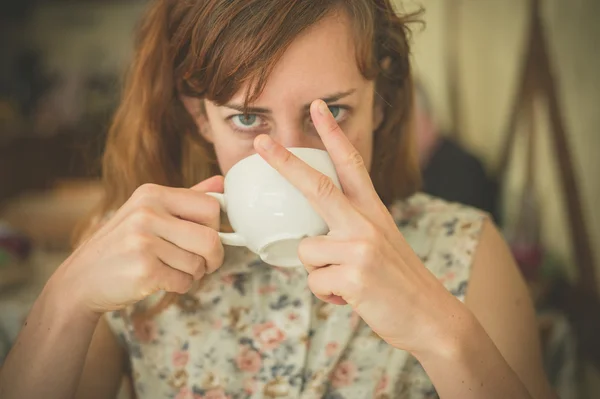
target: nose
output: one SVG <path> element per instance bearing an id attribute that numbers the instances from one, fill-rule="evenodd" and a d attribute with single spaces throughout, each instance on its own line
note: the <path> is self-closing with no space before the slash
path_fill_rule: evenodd
<path id="1" fill-rule="evenodd" d="M 287 148 L 309 148 L 324 149 L 323 143 L 317 133 L 306 132 L 299 128 L 295 128 L 293 129 L 289 129 L 277 132 L 275 139 L 278 143 Z"/>

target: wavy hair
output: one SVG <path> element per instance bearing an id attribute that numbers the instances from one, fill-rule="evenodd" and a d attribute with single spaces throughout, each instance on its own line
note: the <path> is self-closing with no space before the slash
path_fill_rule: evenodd
<path id="1" fill-rule="evenodd" d="M 89 232 L 94 229 L 92 220 L 120 207 L 139 186 L 145 183 L 189 187 L 202 180 L 220 173 L 213 148 L 198 132 L 198 127 L 181 100 L 182 96 L 190 96 L 224 104 L 243 87 L 251 87 L 245 103 L 250 103 L 259 96 L 273 68 L 291 43 L 299 34 L 333 11 L 340 9 L 348 13 L 352 22 L 356 49 L 357 65 L 366 79 L 375 81 L 376 101 L 380 101 L 384 110 L 383 121 L 374 134 L 371 175 L 376 191 L 386 205 L 409 196 L 418 189 L 420 178 L 411 127 L 413 93 L 409 53 L 409 22 L 415 21 L 418 13 L 402 15 L 396 13 L 390 0 L 154 0 L 141 21 L 136 36 L 134 57 L 126 79 L 121 101 L 109 131 L 102 163 L 104 195 L 95 214 L 81 230 Z"/>

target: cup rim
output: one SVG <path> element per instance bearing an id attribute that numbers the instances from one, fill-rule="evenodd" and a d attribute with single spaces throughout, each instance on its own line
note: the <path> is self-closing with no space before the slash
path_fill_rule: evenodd
<path id="1" fill-rule="evenodd" d="M 258 250 L 257 254 L 264 262 L 268 263 L 264 258 L 265 253 L 264 252 L 266 248 L 275 244 L 280 243 L 283 241 L 288 241 L 295 240 L 300 241 L 309 236 L 305 234 L 283 234 L 273 241 L 269 240 L 270 242 L 262 244 Z M 279 267 L 286 267 L 284 268 L 293 267 L 297 267 L 302 265 L 301 261 L 300 263 L 297 253 L 290 260 L 294 261 L 294 264 L 288 263 L 284 265 L 279 265 Z M 296 264 L 295 261 L 299 261 L 299 264 Z"/>
<path id="2" fill-rule="evenodd" d="M 254 153 L 242 159 L 233 165 L 229 170 L 224 177 L 227 178 L 227 176 L 244 165 L 252 159 L 257 157 L 262 158 L 259 153 Z M 285 148 L 295 155 L 297 155 L 297 152 L 304 152 L 304 151 L 308 152 L 325 153 L 329 157 L 329 153 L 325 150 L 316 148 L 306 147 L 289 147 Z"/>

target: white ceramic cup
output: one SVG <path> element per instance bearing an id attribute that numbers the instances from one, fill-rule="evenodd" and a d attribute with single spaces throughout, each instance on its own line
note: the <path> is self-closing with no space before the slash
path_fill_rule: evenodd
<path id="1" fill-rule="evenodd" d="M 326 234 L 329 230 L 327 225 L 310 204 L 305 196 L 272 167 L 257 153 L 236 163 L 225 176 L 224 194 L 207 193 L 219 201 L 223 211 L 227 213 L 233 233 L 219 233 L 222 244 L 233 246 L 245 246 L 258 255 L 265 263 L 282 267 L 294 267 L 302 265 L 298 257 L 298 246 L 302 238 Z M 326 151 L 309 148 L 288 148 L 292 153 L 313 168 L 331 178 L 336 187 L 340 185 L 332 160 Z"/>

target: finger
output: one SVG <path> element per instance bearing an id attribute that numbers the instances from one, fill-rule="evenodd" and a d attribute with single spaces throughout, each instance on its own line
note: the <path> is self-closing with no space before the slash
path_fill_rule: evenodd
<path id="1" fill-rule="evenodd" d="M 305 267 L 308 273 L 310 273 L 318 268 L 324 267 L 335 264 L 340 264 L 344 263 L 344 258 L 349 249 L 347 243 L 339 241 L 335 238 L 330 236 L 318 236 L 314 237 L 307 237 L 300 242 L 298 249 L 298 255 L 300 260 Z"/>
<path id="2" fill-rule="evenodd" d="M 318 298 L 323 301 L 334 305 L 339 305 L 344 306 L 342 305 L 347 305 L 347 302 L 342 298 L 338 296 L 332 295 L 331 295 L 327 297 L 323 297 L 316 295 L 314 295 Z"/>
<path id="3" fill-rule="evenodd" d="M 344 305 L 349 302 L 344 298 L 345 294 L 344 279 L 344 266 L 338 265 L 333 265 L 321 268 L 315 270 L 308 275 L 308 285 L 313 294 L 323 301 L 338 305 Z"/>
<path id="4" fill-rule="evenodd" d="M 159 260 L 156 261 L 160 263 L 156 269 L 157 270 L 153 275 L 153 284 L 156 289 L 150 291 L 155 292 L 161 290 L 168 292 L 173 292 L 183 294 L 187 293 L 191 288 L 194 280 L 191 275 L 170 267 Z"/>
<path id="5" fill-rule="evenodd" d="M 171 215 L 188 221 L 207 226 L 216 230 L 220 228 L 220 206 L 217 200 L 205 194 L 195 190 L 190 189 L 166 187 L 150 184 L 139 187 L 128 202 L 128 206 L 132 208 L 138 208 L 142 206 L 157 207 L 162 207 Z"/>
<path id="6" fill-rule="evenodd" d="M 202 257 L 205 261 L 206 273 L 210 274 L 216 270 L 222 265 L 224 257 L 224 249 L 219 237 L 217 231 L 209 227 L 201 225 L 174 217 L 162 215 L 154 215 L 148 222 L 149 228 L 153 234 L 185 251 Z"/>
<path id="7" fill-rule="evenodd" d="M 319 135 L 332 159 L 338 173 L 342 187 L 346 195 L 350 198 L 366 205 L 372 205 L 372 201 L 379 198 L 376 193 L 369 174 L 362 157 L 346 136 L 331 113 L 326 103 L 321 100 L 316 100 L 311 105 L 310 111 L 312 120 Z"/>
<path id="8" fill-rule="evenodd" d="M 206 193 L 208 192 L 223 193 L 224 189 L 224 177 L 220 175 L 217 175 L 203 181 L 190 188 L 198 192 Z"/>
<path id="9" fill-rule="evenodd" d="M 155 241 L 154 245 L 155 252 L 159 259 L 165 264 L 173 268 L 188 274 L 192 276 L 196 280 L 200 279 L 206 274 L 206 260 L 200 255 L 184 250 L 177 246 L 159 237 L 154 237 Z"/>
<path id="10" fill-rule="evenodd" d="M 352 217 L 358 214 L 343 193 L 336 187 L 331 179 L 308 165 L 282 146 L 266 135 L 259 135 L 255 141 L 255 150 L 276 170 L 301 192 L 325 221 L 330 228 L 341 227 L 357 221 Z"/>

